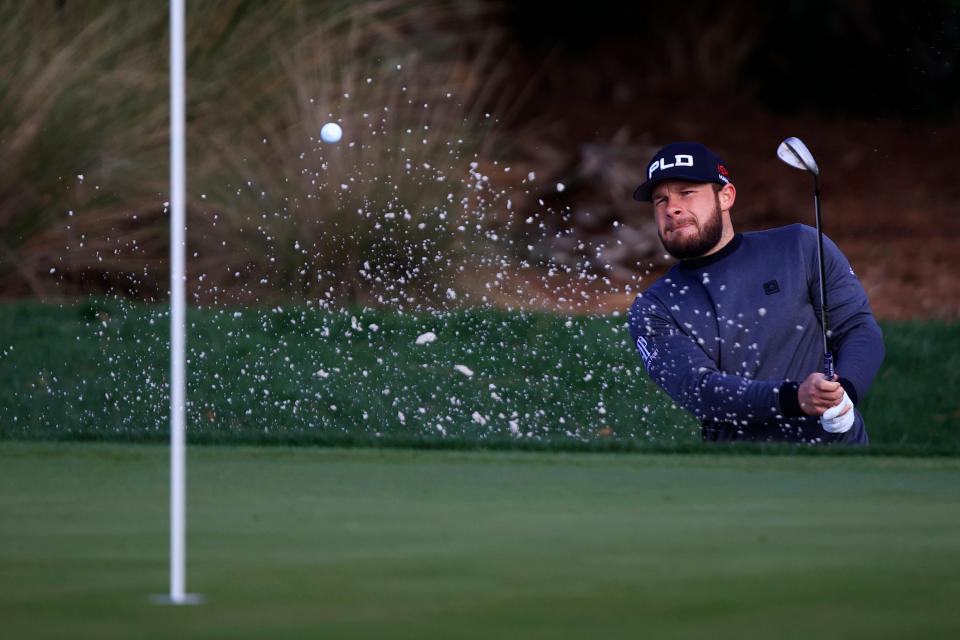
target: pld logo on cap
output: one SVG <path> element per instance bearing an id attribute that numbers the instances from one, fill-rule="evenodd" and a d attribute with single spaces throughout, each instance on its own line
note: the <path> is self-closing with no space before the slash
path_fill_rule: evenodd
<path id="1" fill-rule="evenodd" d="M 676 154 L 672 157 L 674 161 L 671 165 L 666 157 L 658 158 L 653 161 L 648 168 L 648 180 L 652 177 L 655 171 L 660 170 L 664 170 L 676 167 L 694 167 L 694 161 L 693 156 L 688 154 Z"/>
<path id="2" fill-rule="evenodd" d="M 647 168 L 647 180 L 635 190 L 634 199 L 641 201 L 650 201 L 653 189 L 659 183 L 668 180 L 682 180 L 698 183 L 709 183 L 728 184 L 731 179 L 723 161 L 715 154 L 702 144 L 689 142 L 677 142 L 666 146 L 657 153 Z"/>

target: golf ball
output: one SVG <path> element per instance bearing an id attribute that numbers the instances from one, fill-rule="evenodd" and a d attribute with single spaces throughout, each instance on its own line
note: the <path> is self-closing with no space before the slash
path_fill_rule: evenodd
<path id="1" fill-rule="evenodd" d="M 321 129 L 320 136 L 323 141 L 327 143 L 335 143 L 339 142 L 342 136 L 342 128 L 336 123 L 331 122 L 324 125 Z"/>

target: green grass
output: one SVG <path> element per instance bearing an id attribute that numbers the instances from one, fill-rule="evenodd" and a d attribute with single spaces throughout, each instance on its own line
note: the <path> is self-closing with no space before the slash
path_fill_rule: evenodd
<path id="1" fill-rule="evenodd" d="M 520 439 L 592 439 L 607 425 L 622 437 L 653 438 L 695 441 L 695 422 L 657 395 L 632 350 L 622 319 L 593 319 L 488 311 L 466 311 L 437 314 L 360 310 L 334 312 L 305 307 L 279 308 L 191 312 L 189 317 L 190 423 L 195 437 L 240 442 L 275 436 L 298 435 L 317 439 L 374 438 L 442 438 L 478 441 L 510 436 L 513 421 Z M 15 348 L 5 354 L 0 384 L 0 408 L 8 417 L 0 434 L 20 438 L 163 438 L 167 428 L 168 325 L 165 307 L 106 301 L 65 308 L 22 302 L 0 307 L 0 327 Z M 429 330 L 438 336 L 434 343 L 417 346 L 416 338 Z M 475 373 L 471 378 L 454 369 L 460 363 Z"/>
<path id="2" fill-rule="evenodd" d="M 148 604 L 148 596 L 167 590 L 167 448 L 147 445 L 0 442 L 0 567 L 0 611 L 5 637 L 276 638 L 326 637 L 459 638 L 661 637 L 682 638 L 835 638 L 958 637 L 960 626 L 955 610 L 960 591 L 960 463 L 956 459 L 617 455 L 197 446 L 189 451 L 188 588 L 207 597 L 203 606 L 171 609 Z"/>
<path id="3" fill-rule="evenodd" d="M 358 309 L 334 312 L 305 306 L 217 311 L 192 309 L 189 316 L 189 423 L 193 441 L 227 443 L 404 444 L 447 447 L 475 446 L 685 450 L 699 446 L 698 426 L 647 378 L 631 345 L 623 317 L 577 317 L 485 310 L 468 310 L 435 314 Z M 0 304 L 0 413 L 0 439 L 95 439 L 125 441 L 163 441 L 167 436 L 168 325 L 165 308 L 104 299 L 69 307 L 23 302 Z M 960 327 L 955 324 L 886 323 L 886 362 L 862 408 L 877 453 L 956 453 L 960 450 L 960 406 L 953 391 L 960 387 Z M 429 330 L 438 336 L 430 345 L 415 345 L 416 338 Z M 460 363 L 475 373 L 469 378 L 453 368 Z"/>

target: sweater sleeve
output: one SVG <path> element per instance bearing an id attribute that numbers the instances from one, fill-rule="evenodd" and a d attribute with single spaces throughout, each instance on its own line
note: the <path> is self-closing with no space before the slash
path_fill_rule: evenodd
<path id="1" fill-rule="evenodd" d="M 884 345 L 881 330 L 872 313 L 866 293 L 846 258 L 833 241 L 824 235 L 824 264 L 826 272 L 829 335 L 828 341 L 834 354 L 836 370 L 844 387 L 856 405 L 866 394 L 884 358 Z M 819 270 L 815 262 L 816 258 L 814 245 L 813 277 L 810 288 L 810 293 L 818 318 L 820 317 Z"/>
<path id="2" fill-rule="evenodd" d="M 780 388 L 785 381 L 760 381 L 721 372 L 694 337 L 683 332 L 665 306 L 647 292 L 640 296 L 633 305 L 628 319 L 632 337 L 648 374 L 677 403 L 701 421 L 713 421 L 741 424 L 747 421 L 782 416 L 779 399 Z"/>

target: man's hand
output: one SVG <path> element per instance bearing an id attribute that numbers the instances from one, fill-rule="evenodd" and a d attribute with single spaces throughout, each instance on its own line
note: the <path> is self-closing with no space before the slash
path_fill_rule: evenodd
<path id="1" fill-rule="evenodd" d="M 834 380 L 829 380 L 821 373 L 814 373 L 807 377 L 798 389 L 798 398 L 801 408 L 807 415 L 820 416 L 820 422 L 824 429 L 830 433 L 844 433 L 850 429 L 854 422 L 855 415 L 852 402 L 834 375 Z"/>
<path id="2" fill-rule="evenodd" d="M 807 377 L 799 387 L 798 392 L 798 399 L 801 409 L 805 414 L 813 416 L 821 416 L 829 409 L 839 404 L 844 397 L 845 393 L 841 385 L 836 380 L 838 376 L 834 376 L 834 380 L 829 380 L 821 373 L 813 373 Z"/>
<path id="3" fill-rule="evenodd" d="M 846 392 L 844 392 L 841 402 L 826 411 L 819 419 L 824 430 L 830 433 L 845 433 L 854 425 L 855 415 L 852 402 Z"/>

